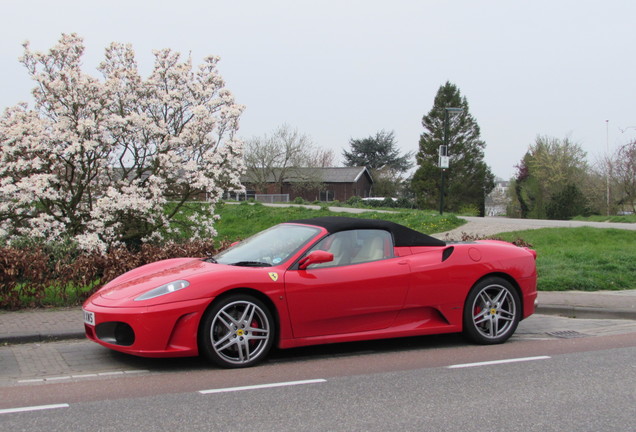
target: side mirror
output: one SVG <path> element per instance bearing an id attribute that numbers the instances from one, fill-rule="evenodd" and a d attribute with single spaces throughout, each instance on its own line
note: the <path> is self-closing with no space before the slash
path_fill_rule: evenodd
<path id="1" fill-rule="evenodd" d="M 307 268 L 309 265 L 314 264 L 329 262 L 333 261 L 334 257 L 332 253 L 325 251 L 317 250 L 312 252 L 300 260 L 299 265 L 299 269 L 303 270 Z"/>

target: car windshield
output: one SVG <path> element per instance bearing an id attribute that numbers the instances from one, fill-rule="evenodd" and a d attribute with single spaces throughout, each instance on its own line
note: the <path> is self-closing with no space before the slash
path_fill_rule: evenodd
<path id="1" fill-rule="evenodd" d="M 221 264 L 259 267 L 277 265 L 284 262 L 289 258 L 320 231 L 318 228 L 299 225 L 281 224 L 265 230 L 239 243 L 215 256 L 214 260 Z"/>

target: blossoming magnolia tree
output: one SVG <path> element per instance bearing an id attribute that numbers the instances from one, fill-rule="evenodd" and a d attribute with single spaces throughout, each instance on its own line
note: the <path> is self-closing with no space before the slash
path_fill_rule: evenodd
<path id="1" fill-rule="evenodd" d="M 236 104 L 216 68 L 218 57 L 207 57 L 196 70 L 189 59 L 181 62 L 179 54 L 167 49 L 155 51 L 154 69 L 146 80 L 140 77 L 131 46 L 113 43 L 106 50 L 105 59 L 99 66 L 103 81 L 82 73 L 80 60 L 84 50 L 82 38 L 75 34 L 63 34 L 59 42 L 48 53 L 32 52 L 27 42 L 21 61 L 37 85 L 33 91 L 35 106 L 30 110 L 25 103 L 6 109 L 0 120 L 0 237 L 10 241 L 20 236 L 40 237 L 47 241 L 71 237 L 83 248 L 104 251 L 110 246 L 125 243 L 129 244 L 161 237 L 160 232 L 168 229 L 170 219 L 182 210 L 185 202 L 203 194 L 212 204 L 191 217 L 193 237 L 214 236 L 214 205 L 225 190 L 241 190 L 240 175 L 244 169 L 241 143 L 235 136 L 243 107 Z"/>

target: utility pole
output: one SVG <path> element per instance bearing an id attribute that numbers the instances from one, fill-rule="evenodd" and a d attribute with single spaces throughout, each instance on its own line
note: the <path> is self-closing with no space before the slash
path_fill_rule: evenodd
<path id="1" fill-rule="evenodd" d="M 443 145 L 439 149 L 439 166 L 441 169 L 440 206 L 440 215 L 442 215 L 444 210 L 445 179 L 445 171 L 449 166 L 449 162 L 450 158 L 449 153 L 449 112 L 458 113 L 462 113 L 464 108 L 445 107 L 444 124 L 444 138 Z"/>
<path id="2" fill-rule="evenodd" d="M 611 165 L 612 163 L 610 158 L 609 143 L 609 120 L 606 120 L 606 139 L 607 161 L 606 184 L 606 189 L 607 211 L 607 215 L 610 216 L 610 187 Z"/>

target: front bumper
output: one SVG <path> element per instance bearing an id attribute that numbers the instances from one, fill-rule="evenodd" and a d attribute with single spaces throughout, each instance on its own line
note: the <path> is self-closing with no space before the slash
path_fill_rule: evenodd
<path id="1" fill-rule="evenodd" d="M 198 355 L 198 329 L 201 318 L 211 301 L 210 299 L 199 299 L 188 301 L 145 307 L 120 308 L 99 306 L 89 302 L 84 305 L 83 310 L 94 313 L 94 322 L 90 324 L 85 323 L 85 331 L 88 338 L 108 348 L 129 354 L 146 357 L 181 357 Z"/>

